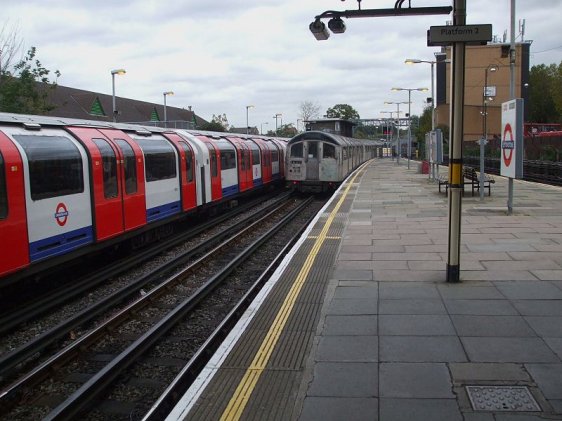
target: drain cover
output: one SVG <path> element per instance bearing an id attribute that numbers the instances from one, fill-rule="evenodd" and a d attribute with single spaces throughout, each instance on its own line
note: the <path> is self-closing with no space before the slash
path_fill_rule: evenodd
<path id="1" fill-rule="evenodd" d="M 539 406 L 531 394 L 527 387 L 521 386 L 465 386 L 474 410 L 493 411 L 541 411 Z"/>

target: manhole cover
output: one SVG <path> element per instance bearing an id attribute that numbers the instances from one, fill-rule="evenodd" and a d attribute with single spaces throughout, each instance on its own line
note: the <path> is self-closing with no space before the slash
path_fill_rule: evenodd
<path id="1" fill-rule="evenodd" d="M 493 411 L 541 411 L 541 409 L 531 394 L 527 387 L 521 386 L 466 386 L 467 392 L 474 410 Z"/>

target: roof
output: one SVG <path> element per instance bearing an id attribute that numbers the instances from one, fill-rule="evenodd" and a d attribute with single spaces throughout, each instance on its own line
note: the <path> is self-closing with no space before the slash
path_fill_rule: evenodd
<path id="1" fill-rule="evenodd" d="M 49 92 L 49 99 L 55 108 L 46 114 L 51 116 L 102 121 L 112 121 L 113 108 L 112 103 L 112 95 L 105 94 L 68 87 L 56 84 L 56 88 Z M 164 121 L 164 105 L 115 96 L 118 113 L 117 122 L 141 122 L 146 123 Z M 180 121 L 194 123 L 200 125 L 207 122 L 189 109 L 167 106 L 166 113 L 168 122 Z"/>

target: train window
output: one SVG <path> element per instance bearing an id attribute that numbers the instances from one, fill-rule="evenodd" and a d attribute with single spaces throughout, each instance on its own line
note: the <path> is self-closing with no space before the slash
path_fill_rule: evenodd
<path id="1" fill-rule="evenodd" d="M 115 141 L 120 148 L 122 152 L 124 159 L 124 165 L 125 187 L 126 194 L 132 194 L 137 192 L 137 177 L 136 158 L 133 150 L 131 146 L 125 141 L 121 139 L 116 139 Z"/>
<path id="2" fill-rule="evenodd" d="M 214 146 L 208 143 L 207 142 L 207 146 L 210 152 L 210 162 L 211 176 L 213 177 L 217 177 L 218 175 L 218 170 L 216 152 Z"/>
<path id="3" fill-rule="evenodd" d="M 186 180 L 188 183 L 193 181 L 193 158 L 191 150 L 188 145 L 184 142 L 179 142 L 181 146 L 184 151 L 186 159 Z"/>
<path id="4" fill-rule="evenodd" d="M 318 142 L 308 142 L 308 158 L 318 159 Z"/>
<path id="5" fill-rule="evenodd" d="M 177 174 L 176 169 L 176 156 L 171 145 L 163 139 L 148 139 L 134 138 L 141 148 L 145 157 L 145 173 L 146 181 L 149 182 L 175 178 Z"/>
<path id="6" fill-rule="evenodd" d="M 246 170 L 250 169 L 251 165 L 250 164 L 250 151 L 246 149 L 242 152 L 244 152 L 244 157 L 243 159 L 244 165 L 243 169 Z"/>
<path id="7" fill-rule="evenodd" d="M 104 186 L 104 197 L 107 199 L 117 197 L 118 193 L 117 178 L 117 163 L 115 153 L 106 140 L 100 139 L 93 139 L 101 154 L 102 160 L 102 166 Z"/>
<path id="8" fill-rule="evenodd" d="M 295 157 L 302 158 L 303 156 L 303 143 L 301 142 L 297 143 L 296 143 L 291 146 L 291 157 Z"/>
<path id="9" fill-rule="evenodd" d="M 252 149 L 252 159 L 253 165 L 257 165 L 260 164 L 260 154 L 259 149 Z"/>
<path id="10" fill-rule="evenodd" d="M 236 164 L 235 151 L 231 150 L 222 150 L 221 152 L 220 150 L 221 162 L 221 169 L 223 170 L 230 169 L 234 169 L 236 168 Z"/>
<path id="11" fill-rule="evenodd" d="M 323 143 L 323 158 L 335 158 L 336 156 L 335 146 L 327 143 Z"/>
<path id="12" fill-rule="evenodd" d="M 60 196 L 80 193 L 84 192 L 83 169 L 82 158 L 78 149 L 70 139 L 60 136 L 14 135 L 14 139 L 22 146 L 27 157 L 30 181 L 30 191 L 32 200 L 40 200 Z"/>
<path id="13" fill-rule="evenodd" d="M 279 161 L 279 152 L 277 150 L 273 150 L 272 153 L 272 161 L 275 162 Z"/>
<path id="14" fill-rule="evenodd" d="M 6 184 L 5 165 L 2 153 L 0 153 L 0 220 L 6 218 L 8 213 L 7 191 Z"/>

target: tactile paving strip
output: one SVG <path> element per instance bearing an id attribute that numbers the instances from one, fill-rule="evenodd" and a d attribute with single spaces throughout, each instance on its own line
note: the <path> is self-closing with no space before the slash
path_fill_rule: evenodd
<path id="1" fill-rule="evenodd" d="M 541 411 L 541 409 L 536 401 L 531 394 L 528 388 L 523 386 L 466 386 L 467 392 L 474 410 L 489 411 L 515 411 L 528 412 Z"/>

